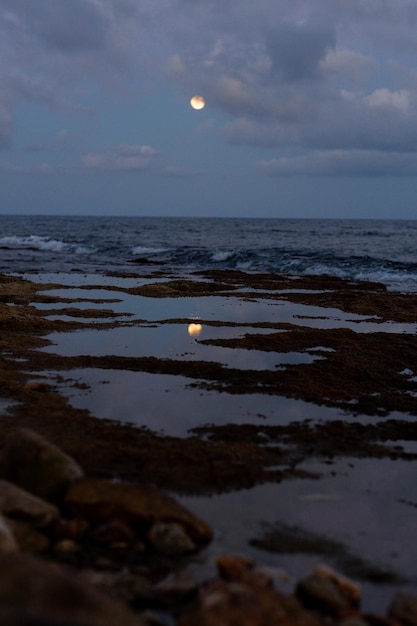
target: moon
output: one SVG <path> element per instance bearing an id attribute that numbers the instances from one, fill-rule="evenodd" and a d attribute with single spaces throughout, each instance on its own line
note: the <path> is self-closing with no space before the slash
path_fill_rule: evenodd
<path id="1" fill-rule="evenodd" d="M 190 100 L 190 104 L 192 108 L 196 110 L 200 110 L 204 108 L 205 106 L 205 101 L 203 97 L 198 95 L 194 95 Z"/>

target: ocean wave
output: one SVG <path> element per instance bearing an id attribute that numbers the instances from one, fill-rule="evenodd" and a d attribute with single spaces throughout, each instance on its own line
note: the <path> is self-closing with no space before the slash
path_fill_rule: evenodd
<path id="1" fill-rule="evenodd" d="M 169 252 L 169 248 L 155 247 L 137 246 L 132 249 L 132 254 L 135 255 L 154 255 Z"/>
<path id="2" fill-rule="evenodd" d="M 93 250 L 89 247 L 76 244 L 70 244 L 63 241 L 36 235 L 30 235 L 28 236 L 7 236 L 0 238 L 0 249 L 11 250 L 22 250 L 59 253 L 69 252 L 77 254 L 87 254 L 92 252 Z"/>
<path id="3" fill-rule="evenodd" d="M 211 260 L 214 262 L 224 262 L 228 260 L 234 256 L 234 252 L 230 251 L 222 250 L 218 250 L 212 253 Z"/>

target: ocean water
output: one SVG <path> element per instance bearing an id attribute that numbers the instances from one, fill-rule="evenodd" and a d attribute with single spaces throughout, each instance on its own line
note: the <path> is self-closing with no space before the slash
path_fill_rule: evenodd
<path id="1" fill-rule="evenodd" d="M 53 216 L 0 216 L 0 272 L 23 272 L 41 270 L 45 272 L 68 272 L 77 270 L 85 272 L 130 271 L 147 273 L 152 268 L 167 269 L 184 274 L 201 269 L 214 268 L 226 269 L 230 268 L 248 271 L 270 271 L 287 274 L 328 274 L 346 278 L 379 281 L 392 290 L 417 291 L 417 220 L 356 220 L 191 218 L 113 217 Z"/>

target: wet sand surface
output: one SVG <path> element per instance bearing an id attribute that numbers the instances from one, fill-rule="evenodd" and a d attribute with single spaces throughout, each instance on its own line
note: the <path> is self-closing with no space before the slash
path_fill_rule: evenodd
<path id="1" fill-rule="evenodd" d="M 388 292 L 381 284 L 345 281 L 329 277 L 288 277 L 238 272 L 211 271 L 184 279 L 158 273 L 144 278 L 131 274 L 97 278 L 83 275 L 30 276 L 30 280 L 3 276 L 0 280 L 1 359 L 0 382 L 1 437 L 20 425 L 34 428 L 74 457 L 90 475 L 150 483 L 171 492 L 212 526 L 216 535 L 211 545 L 188 565 L 202 576 L 211 569 L 214 557 L 231 552 L 245 554 L 270 567 L 281 587 L 289 586 L 316 563 L 326 562 L 363 584 L 368 607 L 381 607 L 397 589 L 416 589 L 417 573 L 409 547 L 414 540 L 417 512 L 416 462 L 417 458 L 417 295 Z"/>

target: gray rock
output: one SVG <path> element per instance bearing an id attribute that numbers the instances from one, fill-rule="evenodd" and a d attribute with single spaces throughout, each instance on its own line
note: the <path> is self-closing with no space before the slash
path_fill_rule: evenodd
<path id="1" fill-rule="evenodd" d="M 59 516 L 59 512 L 57 508 L 51 504 L 15 485 L 7 481 L 0 480 L 0 512 L 4 515 L 15 518 L 28 520 L 39 528 L 43 528 L 52 524 Z"/>
<path id="2" fill-rule="evenodd" d="M 12 433 L 5 441 L 0 462 L 0 476 L 49 501 L 59 501 L 65 494 L 69 486 L 75 481 L 83 476 L 83 471 L 76 461 L 55 445 L 45 439 L 37 433 L 29 429 L 19 429 Z"/>

